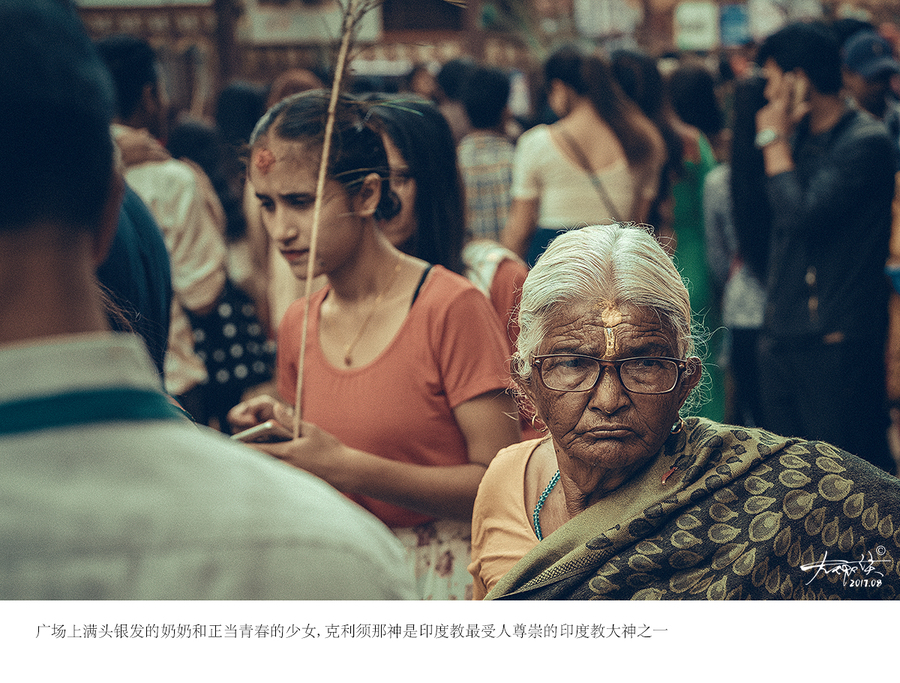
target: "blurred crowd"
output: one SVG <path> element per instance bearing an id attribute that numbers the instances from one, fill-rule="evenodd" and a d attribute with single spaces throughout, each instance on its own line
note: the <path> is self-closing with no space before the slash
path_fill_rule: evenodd
<path id="1" fill-rule="evenodd" d="M 553 52 L 529 89 L 533 96 L 529 112 L 513 114 L 509 106 L 513 74 L 464 56 L 439 65 L 417 65 L 402 79 L 349 78 L 343 90 L 373 103 L 388 130 L 392 164 L 408 167 L 419 193 L 406 201 L 406 236 L 391 239 L 406 252 L 470 277 L 491 299 L 515 342 L 515 288 L 551 238 L 561 230 L 609 220 L 648 224 L 677 262 L 691 292 L 692 304 L 705 329 L 705 379 L 699 414 L 730 423 L 815 434 L 800 417 L 788 426 L 766 414 L 757 355 L 765 308 L 772 217 L 755 115 L 766 103 L 763 67 L 752 44 L 728 55 L 668 54 L 656 57 L 637 49 L 618 49 L 609 54 L 571 44 Z M 203 121 L 160 108 L 160 120 L 174 122 L 167 131 L 138 120 L 123 141 L 134 140 L 125 161 L 129 168 L 165 154 L 190 163 L 210 181 L 215 197 L 207 193 L 226 255 L 223 268 L 244 302 L 247 295 L 265 336 L 250 343 L 258 370 L 238 382 L 229 367 L 196 379 L 206 395 L 196 401 L 171 373 L 167 389 L 191 405 L 198 420 L 229 431 L 224 415 L 242 393 L 264 383 L 270 372 L 278 326 L 288 305 L 303 294 L 303 286 L 270 245 L 246 181 L 246 149 L 254 124 L 268 108 L 291 94 L 330 87 L 330 74 L 291 68 L 268 83 L 232 82 L 217 97 L 214 117 Z M 842 99 L 882 122 L 900 145 L 899 67 L 890 31 L 858 19 L 840 19 L 828 25 L 841 47 Z M 879 416 L 900 404 L 900 347 L 880 338 L 882 310 L 872 316 L 872 344 L 884 343 L 885 395 L 871 398 Z M 449 127 L 454 150 L 422 127 L 403 134 L 393 122 L 411 107 L 422 110 L 413 119 L 440 114 Z M 888 283 L 900 255 L 885 259 L 887 268 L 878 302 L 892 290 Z M 190 317 L 201 347 L 209 345 L 202 314 Z M 900 457 L 900 431 L 884 425 L 894 459 Z M 892 334 L 900 304 L 894 292 L 888 300 Z M 404 180 L 394 172 L 392 188 L 402 194 Z M 223 391 L 224 377 L 232 377 L 232 392 Z M 189 313 L 198 308 L 175 295 Z M 210 365 L 210 350 L 201 348 L 201 357 Z"/>

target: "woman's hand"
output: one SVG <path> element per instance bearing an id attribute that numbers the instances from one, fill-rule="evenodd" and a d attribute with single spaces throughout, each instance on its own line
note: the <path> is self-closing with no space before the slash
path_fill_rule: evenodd
<path id="1" fill-rule="evenodd" d="M 288 442 L 261 444 L 253 444 L 256 448 L 292 466 L 306 471 L 326 481 L 336 488 L 343 491 L 352 490 L 351 475 L 355 467 L 352 449 L 348 448 L 334 436 L 311 423 L 301 422 L 301 436 Z"/>
<path id="2" fill-rule="evenodd" d="M 509 395 L 492 392 L 469 400 L 454 409 L 454 415 L 466 440 L 469 463 L 447 466 L 420 465 L 393 460 L 347 446 L 334 436 L 312 423 L 301 421 L 299 438 L 279 443 L 250 443 L 251 447 L 317 476 L 344 493 L 363 495 L 438 517 L 471 520 L 472 510 L 479 483 L 488 465 L 498 450 L 520 439 L 518 421 L 512 417 L 516 414 L 516 404 Z M 250 416 L 259 421 L 274 419 L 285 425 L 293 425 L 293 409 L 280 401 L 265 396 L 249 400 L 232 409 L 228 419 Z"/>
<path id="3" fill-rule="evenodd" d="M 293 409 L 272 396 L 260 395 L 247 400 L 233 407 L 229 412 L 227 416 L 228 421 L 233 430 L 238 431 L 250 428 L 273 418 L 288 427 L 292 424 Z"/>

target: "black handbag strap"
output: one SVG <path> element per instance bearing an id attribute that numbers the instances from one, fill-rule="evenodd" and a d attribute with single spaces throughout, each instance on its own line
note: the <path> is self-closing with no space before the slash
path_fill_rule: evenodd
<path id="1" fill-rule="evenodd" d="M 581 168 L 585 171 L 601 198 L 607 209 L 611 211 L 611 218 L 614 220 L 620 220 L 620 215 L 600 179 L 591 167 L 589 162 L 586 156 L 574 138 L 565 129 L 557 128 L 558 131 L 574 154 Z"/>

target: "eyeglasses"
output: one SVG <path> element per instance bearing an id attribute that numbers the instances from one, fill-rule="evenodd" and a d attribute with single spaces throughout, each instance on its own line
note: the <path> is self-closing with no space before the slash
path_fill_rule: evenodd
<path id="1" fill-rule="evenodd" d="M 687 367 L 686 361 L 672 358 L 658 357 L 637 357 L 608 361 L 589 356 L 577 354 L 550 354 L 535 357 L 531 365 L 538 370 L 538 374 L 542 383 L 547 389 L 564 392 L 585 392 L 593 389 L 602 376 L 601 368 L 608 365 L 614 368 L 623 387 L 631 393 L 644 394 L 662 394 L 669 393 L 676 387 L 681 374 Z"/>

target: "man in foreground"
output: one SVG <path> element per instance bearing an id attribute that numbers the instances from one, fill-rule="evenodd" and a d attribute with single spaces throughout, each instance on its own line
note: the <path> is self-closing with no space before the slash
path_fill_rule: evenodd
<path id="1" fill-rule="evenodd" d="M 0 186 L 0 521 L 0 599 L 401 599 L 413 595 L 398 543 L 386 527 L 319 480 L 189 423 L 158 389 L 159 379 L 142 343 L 135 335 L 109 333 L 105 305 L 95 281 L 95 268 L 103 260 L 115 229 L 124 184 L 114 162 L 109 127 L 113 109 L 113 93 L 104 69 L 74 12 L 62 0 L 6 0 L 0 7 L 0 101 L 0 162 L 9 172 Z"/>

